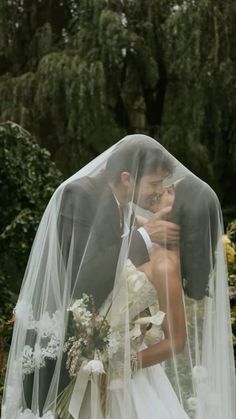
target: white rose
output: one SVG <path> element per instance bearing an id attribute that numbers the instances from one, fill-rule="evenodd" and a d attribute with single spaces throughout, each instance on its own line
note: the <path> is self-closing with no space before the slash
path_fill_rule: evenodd
<path id="1" fill-rule="evenodd" d="M 93 359 L 95 360 L 93 360 L 89 361 L 84 367 L 83 365 L 83 370 L 89 373 L 92 373 L 96 375 L 103 374 L 105 373 L 104 367 L 102 361 Z"/>

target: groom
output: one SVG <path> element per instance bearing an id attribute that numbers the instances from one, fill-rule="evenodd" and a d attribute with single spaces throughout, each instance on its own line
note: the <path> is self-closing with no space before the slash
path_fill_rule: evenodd
<path id="1" fill-rule="evenodd" d="M 173 161 L 154 141 L 145 136 L 139 136 L 134 139 L 127 138 L 118 144 L 108 159 L 105 170 L 92 177 L 83 177 L 69 184 L 65 189 L 62 200 L 58 228 L 63 259 L 67 270 L 71 270 L 72 284 L 72 294 L 75 299 L 84 294 L 93 295 L 97 308 L 101 305 L 113 287 L 123 236 L 127 231 L 129 236 L 129 257 L 136 267 L 141 265 L 149 260 L 148 250 L 152 243 L 162 243 L 177 244 L 179 237 L 180 227 L 176 224 L 162 219 L 171 208 L 165 209 L 153 215 L 144 226 L 139 227 L 138 222 L 130 208 L 132 202 L 147 210 L 152 208 L 153 202 L 163 191 L 163 180 L 173 172 Z"/>
<path id="2" fill-rule="evenodd" d="M 83 177 L 69 183 L 65 186 L 59 210 L 59 215 L 57 223 L 61 262 L 65 269 L 65 280 L 70 281 L 71 295 L 72 300 L 79 298 L 85 293 L 92 296 L 98 309 L 113 288 L 118 260 L 124 235 L 129 238 L 129 257 L 135 266 L 139 267 L 149 260 L 148 250 L 152 243 L 176 243 L 179 238 L 179 225 L 163 220 L 166 210 L 154 214 L 144 226 L 140 228 L 131 206 L 133 202 L 146 209 L 151 209 L 154 199 L 163 192 L 163 179 L 173 172 L 173 161 L 155 142 L 148 137 L 140 135 L 133 139 L 128 137 L 117 145 L 106 162 L 105 168 L 90 176 Z M 45 367 L 40 369 L 40 382 L 43 383 L 39 396 L 40 415 L 43 409 L 56 365 L 55 360 L 47 359 Z M 25 398 L 27 406 L 31 406 L 34 375 L 30 374 L 25 376 L 23 385 Z M 70 380 L 65 365 L 64 357 L 58 392 L 63 390 Z"/>

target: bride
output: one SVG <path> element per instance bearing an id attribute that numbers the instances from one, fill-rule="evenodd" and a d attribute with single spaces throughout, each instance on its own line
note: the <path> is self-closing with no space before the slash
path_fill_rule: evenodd
<path id="1" fill-rule="evenodd" d="M 43 216 L 32 249 L 15 312 L 15 324 L 6 377 L 2 414 L 3 419 L 69 419 L 73 418 L 88 419 L 189 419 L 235 419 L 234 394 L 234 369 L 224 254 L 221 241 L 222 223 L 218 200 L 210 188 L 186 169 L 157 142 L 149 137 L 139 134 L 126 137 L 98 157 L 61 185 L 53 195 Z"/>

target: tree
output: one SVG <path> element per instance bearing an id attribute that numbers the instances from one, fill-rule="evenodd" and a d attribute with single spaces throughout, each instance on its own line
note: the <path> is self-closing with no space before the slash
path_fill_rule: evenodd
<path id="1" fill-rule="evenodd" d="M 47 203 L 56 186 L 62 181 L 62 176 L 50 159 L 49 152 L 39 146 L 31 135 L 17 124 L 10 122 L 0 124 L 0 194 L 1 208 L 0 231 L 0 285 L 1 289 L 0 298 L 0 400 L 2 394 L 7 355 L 11 339 L 12 326 L 9 322 L 12 316 L 12 312 L 23 277 L 30 250 L 37 228 L 40 219 Z"/>
<path id="2" fill-rule="evenodd" d="M 179 7 L 175 7 L 175 13 L 169 16 L 167 24 L 168 41 L 167 56 L 169 79 L 166 98 L 165 115 L 163 119 L 163 141 L 198 174 L 211 182 L 219 193 L 223 204 L 228 206 L 236 201 L 235 189 L 233 185 L 235 176 L 236 140 L 236 127 L 234 115 L 236 110 L 235 81 L 236 58 L 235 41 L 235 26 L 233 22 L 236 15 L 236 1 L 229 2 L 209 0 L 197 2 L 193 1 L 183 1 Z"/>
<path id="3" fill-rule="evenodd" d="M 0 232 L 0 245 L 1 249 L 0 260 L 0 277 L 1 283 L 7 284 L 7 288 L 16 293 L 18 292 L 23 276 L 30 250 L 37 228 L 38 224 L 49 199 L 56 187 L 62 180 L 62 176 L 55 166 L 50 160 L 49 152 L 40 148 L 30 134 L 15 123 L 7 122 L 0 125 L 0 191 L 1 209 Z"/>
<path id="4" fill-rule="evenodd" d="M 162 143 L 196 174 L 212 184 L 219 193 L 223 206 L 231 206 L 235 201 L 235 189 L 234 185 L 236 152 L 235 125 L 235 61 L 236 55 L 235 30 L 236 0 L 210 0 L 73 0 L 36 0 L 29 8 L 29 0 L 0 0 L 1 10 L 1 54 L 4 59 L 1 66 L 0 91 L 1 97 L 0 116 L 3 121 L 10 118 L 18 122 L 35 135 L 39 143 L 50 151 L 54 160 L 66 175 L 77 170 L 89 160 L 127 133 L 140 132 L 159 137 Z"/>

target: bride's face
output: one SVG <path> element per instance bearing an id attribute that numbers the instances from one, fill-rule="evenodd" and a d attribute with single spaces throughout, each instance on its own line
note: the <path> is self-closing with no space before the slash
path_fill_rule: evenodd
<path id="1" fill-rule="evenodd" d="M 134 202 L 144 209 L 151 209 L 154 200 L 157 195 L 163 194 L 164 190 L 163 183 L 164 180 L 168 174 L 158 169 L 157 171 L 149 175 L 146 175 L 141 178 L 135 187 L 134 194 Z"/>
<path id="2" fill-rule="evenodd" d="M 163 209 L 164 208 L 168 207 L 172 207 L 173 204 L 175 199 L 175 189 L 174 185 L 170 185 L 172 186 L 164 187 L 162 193 L 161 193 L 155 196 L 152 202 L 152 204 L 149 210 L 154 213 Z"/>
<path id="3" fill-rule="evenodd" d="M 163 193 L 157 201 L 156 205 L 157 207 L 157 211 L 162 209 L 166 207 L 172 207 L 175 197 L 175 188 L 172 184 L 171 186 L 164 188 L 164 192 Z"/>

